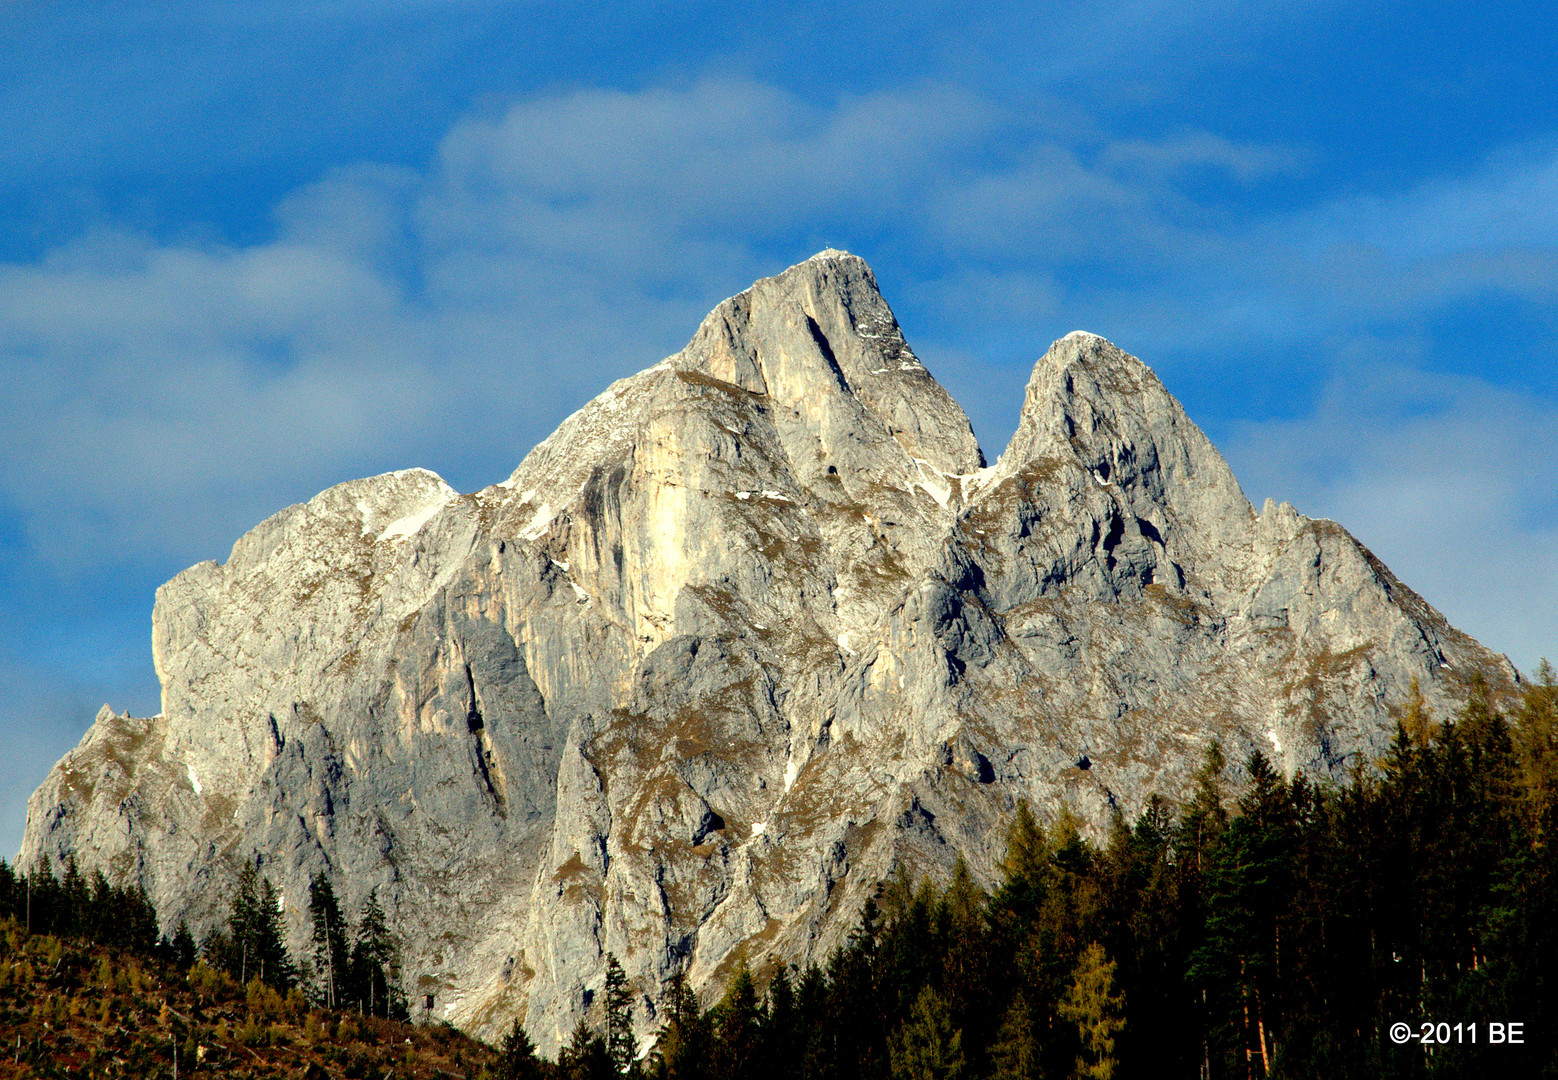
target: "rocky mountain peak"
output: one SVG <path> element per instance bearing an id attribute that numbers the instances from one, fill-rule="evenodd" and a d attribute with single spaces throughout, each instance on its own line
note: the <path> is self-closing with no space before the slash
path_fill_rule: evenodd
<path id="1" fill-rule="evenodd" d="M 706 319 L 687 348 L 672 360 L 770 397 L 778 407 L 803 416 L 821 454 L 843 468 L 855 463 L 854 438 L 859 427 L 883 428 L 908 454 L 947 474 L 968 473 L 985 464 L 963 410 L 930 375 L 908 345 L 867 264 L 856 256 L 830 248 L 722 303 Z"/>
<path id="2" fill-rule="evenodd" d="M 722 302 L 705 319 L 682 352 L 613 385 L 569 419 L 522 463 L 505 486 L 552 496 L 541 503 L 557 507 L 568 501 L 568 489 L 581 490 L 589 469 L 624 458 L 641 425 L 699 400 L 768 429 L 779 439 L 785 467 L 795 482 L 808 485 L 830 475 L 880 472 L 887 463 L 877 459 L 885 453 L 901 471 L 917 475 L 927 470 L 947 476 L 972 472 L 985 464 L 966 415 L 913 354 L 864 259 L 830 248 Z M 716 407 L 708 395 L 723 388 L 730 398 Z"/>
<path id="3" fill-rule="evenodd" d="M 403 941 L 406 985 L 438 1017 L 495 1037 L 518 1015 L 548 1052 L 599 1002 L 607 952 L 619 957 L 639 998 L 640 1036 L 650 1035 L 668 978 L 683 969 L 707 999 L 718 995 L 739 961 L 818 959 L 845 936 L 874 887 L 895 871 L 946 875 L 959 854 L 988 881 L 1019 798 L 1048 817 L 1065 804 L 1099 827 L 1117 810 L 1134 816 L 1150 793 L 1180 799 L 1212 738 L 1236 761 L 1258 746 L 1286 771 L 1337 776 L 1382 752 L 1395 728 L 1390 712 L 1415 679 L 1440 713 L 1456 707 L 1471 673 L 1507 686 L 1513 669 L 1450 626 L 1339 527 L 1269 505 L 1257 519 L 1223 459 L 1146 365 L 1093 334 L 1067 335 L 1034 366 L 1018 430 L 996 466 L 986 468 L 964 413 L 915 357 L 863 260 L 828 250 L 719 304 L 681 352 L 611 386 L 565 421 L 501 483 L 464 496 L 420 469 L 347 483 L 267 519 L 238 542 L 226 564 L 200 563 L 159 589 L 152 625 L 163 712 L 142 720 L 105 713 L 32 798 L 22 865 L 48 854 L 146 887 L 167 922 L 213 928 L 239 865 L 254 861 L 281 888 L 296 948 L 305 946 L 308 880 L 326 872 L 349 910 L 374 891 Z"/>
<path id="4" fill-rule="evenodd" d="M 1101 486 L 1114 486 L 1144 519 L 1156 518 L 1159 533 L 1182 527 L 1191 534 L 1223 542 L 1229 536 L 1206 536 L 1207 532 L 1241 531 L 1253 518 L 1253 511 L 1225 460 L 1147 365 L 1098 335 L 1076 331 L 1055 342 L 1036 364 L 1027 385 L 1019 425 L 1000 463 L 1009 472 L 1039 461 L 1073 461 L 1089 472 Z"/>

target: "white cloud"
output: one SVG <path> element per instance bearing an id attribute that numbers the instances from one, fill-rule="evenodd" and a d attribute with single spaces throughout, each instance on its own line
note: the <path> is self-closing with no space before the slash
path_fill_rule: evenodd
<path id="1" fill-rule="evenodd" d="M 1345 242 L 1362 244 L 1404 259 L 1445 256 L 1463 252 L 1558 247 L 1558 147 L 1519 146 L 1496 153 L 1475 170 L 1462 175 L 1431 177 L 1401 192 L 1344 199 L 1308 215 L 1315 242 Z"/>

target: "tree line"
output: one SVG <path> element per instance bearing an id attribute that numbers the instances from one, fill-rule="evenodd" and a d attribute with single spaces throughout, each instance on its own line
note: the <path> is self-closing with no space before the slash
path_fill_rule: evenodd
<path id="1" fill-rule="evenodd" d="M 110 885 L 101 871 L 95 871 L 88 879 L 79 872 L 74 857 L 67 861 L 63 877 L 56 877 L 49 856 L 43 855 L 31 875 L 19 874 L 0 858 L 0 917 L 10 916 L 29 933 L 91 940 L 141 953 L 151 953 L 159 943 L 157 911 L 139 885 L 126 888 Z"/>
<path id="2" fill-rule="evenodd" d="M 399 949 L 375 894 L 370 894 L 360 909 L 355 929 L 343 914 L 328 877 L 315 875 L 310 888 L 311 954 L 298 963 L 286 949 L 286 929 L 278 891 L 253 863 L 246 863 L 239 874 L 227 920 L 198 944 L 182 919 L 171 938 L 160 932 L 157 911 L 141 886 L 112 887 L 100 870 L 85 878 L 71 858 L 62 877 L 56 877 L 46 854 L 30 874 L 20 874 L 0 859 L 0 918 L 8 914 L 28 933 L 85 940 L 160 959 L 184 970 L 201 962 L 246 984 L 254 979 L 283 993 L 300 987 L 318 1006 L 395 1019 L 408 1017 L 407 1001 L 400 987 Z"/>

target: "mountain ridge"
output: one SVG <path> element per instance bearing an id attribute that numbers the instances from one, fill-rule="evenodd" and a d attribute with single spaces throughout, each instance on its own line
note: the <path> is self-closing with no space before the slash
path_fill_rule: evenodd
<path id="1" fill-rule="evenodd" d="M 1474 675 L 1507 689 L 1515 670 L 1456 630 L 1341 528 L 1268 501 L 1258 514 L 1215 449 L 1146 365 L 1095 334 L 1070 333 L 1034 364 L 1017 431 L 989 466 L 961 409 L 915 357 L 863 259 L 829 249 L 720 303 L 681 352 L 611 386 L 567 419 L 500 483 L 463 496 L 423 469 L 346 482 L 268 518 L 237 541 L 226 564 L 198 563 L 158 590 L 153 639 L 163 711 L 142 721 L 105 711 L 33 796 L 21 862 L 74 852 L 83 867 L 145 884 L 165 919 L 212 926 L 235 866 L 256 859 L 277 878 L 299 942 L 309 875 L 330 872 L 349 905 L 376 888 L 405 940 L 411 996 L 435 995 L 435 1014 L 490 1037 L 518 1014 L 549 1053 L 598 997 L 607 951 L 630 973 L 646 1033 L 672 971 L 713 994 L 742 958 L 814 959 L 842 937 L 871 890 L 898 867 L 944 874 L 960 852 L 980 880 L 992 881 L 1006 822 L 1020 797 L 1051 814 L 1064 802 L 1099 827 L 1115 809 L 1134 815 L 1150 792 L 1182 796 L 1208 740 L 1267 751 L 1284 771 L 1333 777 L 1383 751 L 1413 681 L 1437 710 L 1451 710 Z"/>

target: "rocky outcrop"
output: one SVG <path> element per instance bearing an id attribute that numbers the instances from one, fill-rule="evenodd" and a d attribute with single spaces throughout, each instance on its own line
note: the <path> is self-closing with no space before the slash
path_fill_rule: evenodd
<path id="1" fill-rule="evenodd" d="M 1474 673 L 1508 689 L 1511 666 L 1452 628 L 1337 525 L 1269 503 L 1256 514 L 1221 457 L 1144 364 L 1100 338 L 1076 332 L 1055 343 L 1033 370 L 1017 432 L 996 465 L 987 468 L 964 414 L 914 355 L 861 259 L 829 250 L 719 305 L 681 353 L 611 387 L 566 421 L 501 484 L 464 496 L 421 469 L 350 482 L 276 515 L 239 540 L 226 564 L 201 563 L 159 589 L 153 624 L 163 712 L 147 720 L 104 713 L 32 798 L 22 864 L 47 853 L 146 886 L 166 920 L 213 926 L 237 866 L 254 859 L 282 889 L 296 946 L 304 944 L 308 879 L 322 869 L 351 906 L 375 889 L 404 943 L 406 985 L 417 1005 L 433 993 L 436 1016 L 492 1037 L 520 1015 L 541 1047 L 553 1050 L 600 992 L 607 951 L 621 959 L 638 993 L 641 1035 L 653 1030 L 662 987 L 678 967 L 712 995 L 742 958 L 816 959 L 845 936 L 867 895 L 897 867 L 944 874 L 959 852 L 988 880 L 1018 798 L 1049 814 L 1066 802 L 1094 824 L 1139 812 L 1150 792 L 1179 798 L 1213 737 L 1236 759 L 1258 746 L 1285 770 L 1335 778 L 1384 750 L 1413 679 L 1441 713 L 1453 708 Z"/>

